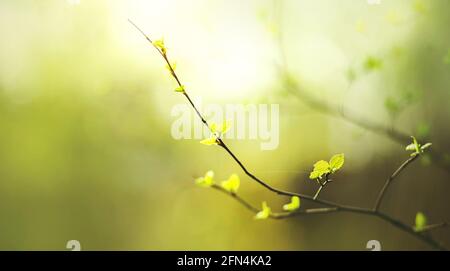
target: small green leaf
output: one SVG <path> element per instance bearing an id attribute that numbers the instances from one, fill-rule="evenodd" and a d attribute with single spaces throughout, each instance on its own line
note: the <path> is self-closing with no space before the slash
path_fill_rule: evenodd
<path id="1" fill-rule="evenodd" d="M 214 177 L 214 172 L 211 170 L 207 172 L 204 177 L 197 178 L 195 181 L 196 184 L 202 187 L 209 187 L 213 185 L 214 183 L 213 179 Z"/>
<path id="2" fill-rule="evenodd" d="M 290 203 L 283 205 L 283 210 L 288 211 L 293 211 L 299 208 L 300 206 L 300 198 L 297 196 L 293 196 Z"/>
<path id="3" fill-rule="evenodd" d="M 316 171 L 312 171 L 309 176 L 309 178 L 313 180 L 319 178 L 321 176 L 320 172 Z"/>
<path id="4" fill-rule="evenodd" d="M 431 144 L 433 143 L 428 143 L 424 144 L 424 145 L 420 147 L 421 151 L 423 151 L 433 145 Z"/>
<path id="5" fill-rule="evenodd" d="M 266 219 L 270 216 L 271 212 L 271 208 L 266 205 L 268 204 L 264 201 L 263 203 L 262 201 L 262 210 L 255 215 L 255 219 L 261 220 L 262 219 Z"/>
<path id="6" fill-rule="evenodd" d="M 317 171 L 324 171 L 329 170 L 330 166 L 328 162 L 323 160 L 321 160 L 317 162 L 314 165 L 314 170 Z"/>
<path id="7" fill-rule="evenodd" d="M 213 122 L 210 122 L 210 129 L 212 133 L 216 133 L 217 131 L 217 123 Z"/>
<path id="8" fill-rule="evenodd" d="M 417 232 L 422 231 L 425 227 L 427 223 L 427 219 L 425 215 L 421 212 L 419 212 L 416 214 L 415 223 L 415 231 Z"/>
<path id="9" fill-rule="evenodd" d="M 153 41 L 153 43 L 156 47 L 160 48 L 164 48 L 165 47 L 164 44 L 164 40 L 162 39 L 158 40 Z"/>
<path id="10" fill-rule="evenodd" d="M 212 137 L 205 139 L 201 141 L 200 142 L 200 143 L 208 146 L 212 145 L 216 145 L 218 144 L 217 139 L 215 136 L 212 136 Z"/>
<path id="11" fill-rule="evenodd" d="M 345 159 L 344 155 L 342 152 L 341 154 L 337 154 L 333 156 L 330 160 L 329 165 L 331 169 L 332 172 L 336 172 L 338 170 L 344 165 Z"/>
<path id="12" fill-rule="evenodd" d="M 231 121 L 227 120 L 226 121 L 222 123 L 221 128 L 221 133 L 224 134 L 231 128 Z"/>
<path id="13" fill-rule="evenodd" d="M 238 175 L 237 174 L 233 174 L 226 180 L 221 182 L 221 186 L 227 191 L 231 193 L 236 193 L 240 185 L 240 179 Z"/>
<path id="14" fill-rule="evenodd" d="M 320 177 L 323 177 L 321 176 L 330 172 L 330 166 L 328 162 L 323 160 L 320 160 L 314 164 L 314 168 L 310 175 L 310 179 L 322 178 Z"/>
<path id="15" fill-rule="evenodd" d="M 166 52 L 166 48 L 164 42 L 164 40 L 162 39 L 158 40 L 153 41 L 153 45 L 160 49 L 163 54 L 167 53 Z"/>
<path id="16" fill-rule="evenodd" d="M 405 150 L 410 151 L 415 151 L 415 144 L 411 143 L 413 144 L 408 144 L 410 145 L 406 146 Z"/>
<path id="17" fill-rule="evenodd" d="M 414 136 L 411 136 L 412 140 L 413 138 L 413 142 L 415 149 L 416 153 L 420 153 L 420 145 Z"/>
<path id="18" fill-rule="evenodd" d="M 183 92 L 185 92 L 185 88 L 184 85 L 180 85 L 182 86 L 178 86 L 175 90 L 177 92 L 185 93 Z"/>
<path id="19" fill-rule="evenodd" d="M 166 69 L 168 69 L 171 73 L 173 69 L 174 72 L 177 68 L 177 64 L 176 62 L 172 62 L 169 66 L 169 64 L 166 65 Z M 172 70 L 171 68 L 172 66 Z"/>

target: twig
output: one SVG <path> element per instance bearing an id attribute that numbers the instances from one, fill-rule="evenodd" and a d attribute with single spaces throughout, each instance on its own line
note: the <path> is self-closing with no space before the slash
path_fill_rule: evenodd
<path id="1" fill-rule="evenodd" d="M 313 198 L 313 200 L 317 200 L 318 197 L 324 187 L 330 182 L 332 181 L 328 179 L 329 177 L 329 173 L 328 173 L 326 174 L 325 175 L 325 179 L 322 183 L 321 181 L 317 179 L 317 181 L 319 185 L 319 187 L 315 194 Z"/>
<path id="2" fill-rule="evenodd" d="M 292 216 L 295 214 L 311 214 L 326 213 L 342 211 L 357 213 L 374 216 L 378 217 L 390 223 L 396 227 L 408 233 L 425 242 L 434 248 L 442 250 L 446 250 L 443 246 L 430 237 L 415 231 L 409 226 L 391 217 L 376 210 L 372 209 L 344 205 L 333 202 L 318 199 L 304 194 L 286 191 L 274 187 L 263 181 L 250 172 L 231 150 L 229 148 L 221 138 L 217 138 L 217 142 L 233 159 L 241 168 L 246 175 L 267 189 L 277 194 L 287 196 L 297 196 L 303 199 L 309 200 L 317 203 L 331 207 L 332 208 L 326 208 L 312 209 L 295 212 L 291 214 L 281 213 L 276 213 L 276 215 L 272 215 L 271 218 L 283 218 Z M 183 93 L 205 126 L 211 130 L 210 126 L 191 99 L 175 72 L 170 62 L 166 52 L 164 52 L 154 45 L 150 38 L 135 24 L 130 19 L 129 21 L 152 45 L 156 49 L 166 62 L 172 75 L 176 81 L 179 87 L 183 87 Z M 251 205 L 236 194 L 227 192 L 227 191 L 216 185 L 212 185 L 213 188 L 222 192 L 225 192 L 230 195 L 248 209 L 254 212 L 258 212 L 259 210 Z M 409 163 L 404 162 L 401 167 L 394 172 L 392 179 L 396 177 L 401 170 Z"/>
<path id="3" fill-rule="evenodd" d="M 316 192 L 313 198 L 315 201 L 317 199 L 320 193 L 321 192 L 325 185 L 323 184 L 322 183 L 319 187 L 319 188 Z"/>
<path id="4" fill-rule="evenodd" d="M 376 200 L 374 207 L 374 211 L 378 211 L 388 188 L 394 179 L 409 165 L 419 157 L 418 153 L 407 160 L 388 178 L 380 192 Z"/>
<path id="5" fill-rule="evenodd" d="M 446 227 L 450 226 L 450 224 L 447 222 L 441 222 L 443 223 L 439 223 L 428 225 L 427 225 L 419 232 L 425 232 L 437 229 Z"/>
<path id="6" fill-rule="evenodd" d="M 270 218 L 277 219 L 282 219 L 295 216 L 314 214 L 323 214 L 340 211 L 340 209 L 335 207 L 331 207 L 329 208 L 315 208 L 303 210 L 300 210 L 292 212 L 276 212 L 270 213 Z M 235 193 L 231 193 L 224 189 L 218 185 L 214 184 L 210 187 L 230 196 L 242 205 L 253 213 L 258 213 L 259 209 L 255 207 L 241 197 Z"/>

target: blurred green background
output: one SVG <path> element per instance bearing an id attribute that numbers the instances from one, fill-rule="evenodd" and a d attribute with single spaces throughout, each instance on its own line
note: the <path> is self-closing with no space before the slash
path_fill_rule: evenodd
<path id="1" fill-rule="evenodd" d="M 382 210 L 412 225 L 417 211 L 425 212 L 430 223 L 450 220 L 449 192 L 450 112 L 450 2 L 446 0 L 391 0 L 371 5 L 366 0 L 318 1 L 162 0 L 158 1 L 92 0 L 1 0 L 0 9 L 0 250 L 65 250 L 67 240 L 78 239 L 84 250 L 364 250 L 367 240 L 378 239 L 384 250 L 429 249 L 427 245 L 376 218 L 344 213 L 279 220 L 255 221 L 252 214 L 225 195 L 195 186 L 192 180 L 212 168 L 220 181 L 236 171 L 241 177 L 240 194 L 257 206 L 265 199 L 275 212 L 288 200 L 271 194 L 245 176 L 222 149 L 200 145 L 197 140 L 174 140 L 170 134 L 172 106 L 186 102 L 182 96 L 173 92 L 174 85 L 160 57 L 126 20 L 131 18 L 153 38 L 164 37 L 169 53 L 177 63 L 177 71 L 193 97 L 202 97 L 203 103 L 280 104 L 280 145 L 275 151 L 261 151 L 257 140 L 227 140 L 229 145 L 255 174 L 276 187 L 313 194 L 317 186 L 307 178 L 314 162 L 342 152 L 346 154 L 346 165 L 320 198 L 370 208 L 385 180 L 409 155 L 402 145 L 382 135 L 319 112 L 288 92 L 279 71 L 285 68 L 303 89 L 325 103 L 347 108 L 367 118 L 408 134 L 432 141 L 434 150 L 444 153 L 438 167 L 431 156 L 425 156 L 396 180 L 386 197 Z M 432 235 L 449 246 L 450 236 L 448 229 L 439 229 Z M 314 206 L 304 201 L 304 208 Z"/>

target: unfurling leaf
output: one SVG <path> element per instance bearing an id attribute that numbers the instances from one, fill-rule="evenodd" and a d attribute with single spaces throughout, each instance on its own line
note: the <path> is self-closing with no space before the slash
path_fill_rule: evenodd
<path id="1" fill-rule="evenodd" d="M 317 162 L 314 165 L 314 170 L 321 171 L 325 171 L 329 170 L 330 166 L 328 162 L 323 160 L 321 160 Z"/>
<path id="2" fill-rule="evenodd" d="M 300 198 L 297 196 L 293 196 L 290 203 L 283 205 L 283 210 L 288 211 L 293 211 L 299 208 L 300 206 Z"/>
<path id="3" fill-rule="evenodd" d="M 211 170 L 207 172 L 204 177 L 197 178 L 195 181 L 196 184 L 202 187 L 209 187 L 213 185 L 214 183 L 214 179 L 213 181 L 214 176 L 214 172 Z"/>
<path id="4" fill-rule="evenodd" d="M 421 212 L 418 212 L 416 215 L 415 222 L 415 226 L 414 228 L 416 232 L 423 231 L 427 223 L 427 219 L 425 215 Z"/>
<path id="5" fill-rule="evenodd" d="M 345 161 L 344 155 L 343 153 L 341 154 L 337 154 L 333 156 L 332 157 L 329 162 L 322 160 L 319 161 L 314 164 L 314 168 L 309 177 L 311 179 L 321 179 L 324 174 L 326 174 L 333 173 L 337 171 L 343 166 Z"/>
<path id="6" fill-rule="evenodd" d="M 255 219 L 266 219 L 270 216 L 271 212 L 271 208 L 266 205 L 268 204 L 264 201 L 263 203 L 262 201 L 262 210 L 258 212 L 255 216 Z"/>
<path id="7" fill-rule="evenodd" d="M 415 156 L 424 153 L 424 151 L 428 148 L 432 146 L 432 143 L 426 143 L 423 145 L 422 145 L 418 142 L 414 136 L 411 136 L 413 143 L 409 144 L 405 149 L 408 151 L 413 151 L 413 153 L 411 153 L 411 156 Z"/>
<path id="8" fill-rule="evenodd" d="M 200 142 L 200 143 L 208 146 L 212 145 L 216 145 L 218 144 L 217 139 L 215 136 L 211 136 L 210 138 L 205 139 L 201 141 Z"/>
<path id="9" fill-rule="evenodd" d="M 420 146 L 418 142 L 414 136 L 411 136 L 413 140 L 414 148 L 415 146 L 415 150 L 418 154 L 420 151 Z"/>
<path id="10" fill-rule="evenodd" d="M 231 121 L 228 120 L 224 122 L 220 124 L 220 125 L 214 122 L 211 122 L 210 125 L 210 131 L 218 137 L 220 137 L 224 134 L 230 129 L 231 125 Z"/>
<path id="11" fill-rule="evenodd" d="M 227 191 L 231 193 L 236 193 L 240 185 L 240 180 L 238 175 L 234 174 L 233 174 L 226 180 L 221 182 L 221 186 Z"/>
<path id="12" fill-rule="evenodd" d="M 415 151 L 415 144 L 411 143 L 413 144 L 408 144 L 410 145 L 406 146 L 405 150 L 410 151 Z"/>
<path id="13" fill-rule="evenodd" d="M 320 173 L 321 172 L 316 171 L 312 171 L 310 174 L 309 178 L 314 180 L 315 179 L 319 178 L 321 176 Z"/>
<path id="14" fill-rule="evenodd" d="M 310 179 L 315 179 L 323 177 L 321 176 L 330 172 L 330 166 L 328 162 L 323 160 L 320 160 L 314 164 L 314 168 L 310 175 Z"/>
<path id="15" fill-rule="evenodd" d="M 170 71 L 171 73 L 176 70 L 177 64 L 174 62 L 169 65 L 167 63 L 166 68 L 166 69 Z"/>
<path id="16" fill-rule="evenodd" d="M 217 131 L 217 123 L 213 122 L 211 122 L 210 125 L 210 129 L 212 133 L 216 133 Z"/>
<path id="17" fill-rule="evenodd" d="M 162 39 L 158 40 L 153 41 L 153 45 L 157 47 L 159 49 L 160 49 L 163 54 L 167 53 L 166 52 L 166 48 L 164 42 L 164 40 Z"/>
<path id="18" fill-rule="evenodd" d="M 428 148 L 433 144 L 431 143 L 427 143 L 423 145 L 423 147 L 422 145 L 420 149 L 423 151 Z"/>
<path id="19" fill-rule="evenodd" d="M 231 121 L 227 120 L 226 121 L 222 123 L 221 128 L 221 133 L 224 134 L 231 128 Z"/>
<path id="20" fill-rule="evenodd" d="M 175 90 L 177 92 L 185 93 L 183 92 L 185 92 L 185 88 L 184 85 L 180 85 L 182 86 L 178 86 Z"/>
<path id="21" fill-rule="evenodd" d="M 338 170 L 344 165 L 345 159 L 343 152 L 342 154 L 337 154 L 333 156 L 330 160 L 329 164 L 332 172 L 336 172 Z"/>

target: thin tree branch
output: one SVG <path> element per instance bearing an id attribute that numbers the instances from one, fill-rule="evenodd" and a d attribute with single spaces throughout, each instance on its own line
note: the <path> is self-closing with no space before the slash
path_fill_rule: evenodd
<path id="1" fill-rule="evenodd" d="M 318 200 L 317 199 L 320 193 L 324 187 L 326 185 L 321 184 L 319 187 L 319 188 L 316 192 L 313 198 L 314 200 Z"/>
<path id="2" fill-rule="evenodd" d="M 420 233 L 416 232 L 409 226 L 376 210 L 372 209 L 344 205 L 324 200 L 316 199 L 311 196 L 293 192 L 285 191 L 274 187 L 263 181 L 250 172 L 231 150 L 229 148 L 222 139 L 218 137 L 216 140 L 218 145 L 222 147 L 233 159 L 238 164 L 248 177 L 249 177 L 267 189 L 277 194 L 287 196 L 295 196 L 324 205 L 328 206 L 333 208 L 323 208 L 315 209 L 315 211 L 307 210 L 295 212 L 292 214 L 309 214 L 326 213 L 339 211 L 343 211 L 364 214 L 378 217 L 390 223 L 400 229 L 427 243 L 434 248 L 444 250 L 445 248 L 430 237 Z M 210 130 L 211 129 L 208 123 L 191 99 L 181 83 L 172 66 L 166 53 L 159 49 L 143 31 L 135 24 L 130 19 L 129 21 L 152 45 L 156 49 L 166 62 L 172 75 L 176 81 L 179 87 L 183 88 L 183 93 L 205 126 Z M 233 193 L 229 193 L 217 185 L 213 185 L 212 187 L 222 192 L 228 193 L 245 207 L 254 212 L 260 211 L 254 207 L 237 195 Z M 276 215 L 270 218 L 283 218 L 293 216 L 279 213 Z M 398 174 L 408 163 L 406 165 L 396 170 L 397 174 L 393 174 L 395 178 Z"/>
<path id="3" fill-rule="evenodd" d="M 269 217 L 275 219 L 282 219 L 294 216 L 306 215 L 315 214 L 323 214 L 335 212 L 340 211 L 340 209 L 335 207 L 331 207 L 329 208 L 315 208 L 290 212 L 272 212 Z M 214 184 L 210 187 L 221 192 L 233 198 L 243 206 L 250 211 L 255 214 L 259 212 L 260 210 L 252 205 L 247 201 L 235 193 L 231 193 L 226 190 L 217 184 Z"/>
<path id="4" fill-rule="evenodd" d="M 406 168 L 419 157 L 419 154 L 416 154 L 401 164 L 399 168 L 388 178 L 380 192 L 376 200 L 374 207 L 374 211 L 378 211 L 382 202 L 383 199 L 389 187 L 394 179 Z"/>
<path id="5" fill-rule="evenodd" d="M 427 225 L 419 232 L 425 232 L 430 231 L 441 228 L 448 227 L 450 226 L 450 224 L 447 222 L 443 222 L 434 224 L 428 225 Z"/>

